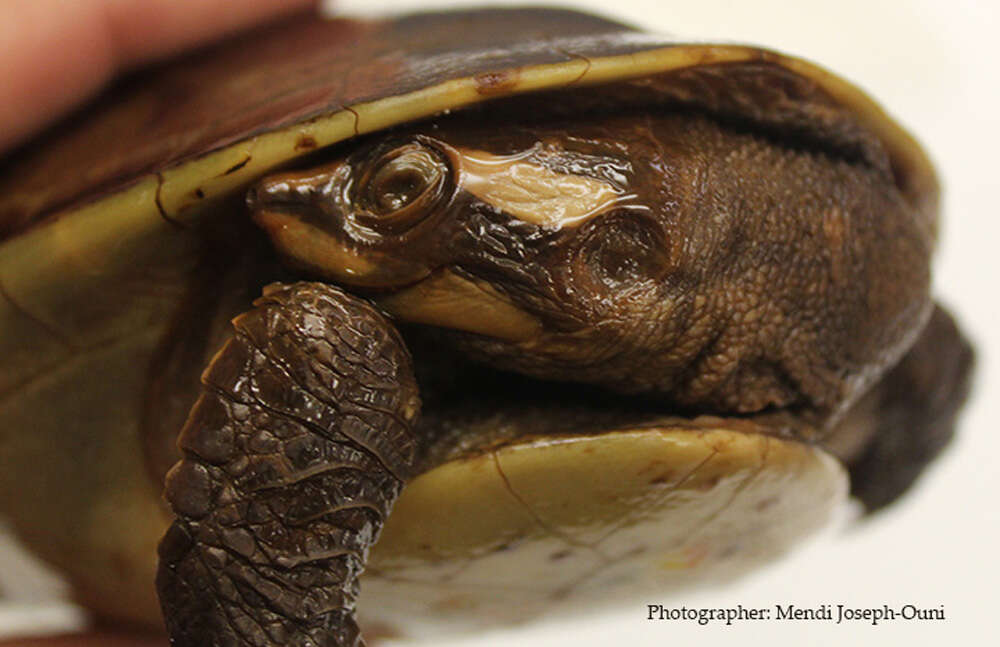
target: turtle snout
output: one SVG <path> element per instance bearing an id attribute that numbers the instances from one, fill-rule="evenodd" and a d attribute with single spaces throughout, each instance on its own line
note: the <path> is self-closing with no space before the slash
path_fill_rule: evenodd
<path id="1" fill-rule="evenodd" d="M 269 236 L 275 248 L 287 263 L 309 275 L 343 285 L 387 289 L 416 282 L 426 277 L 431 271 L 425 262 L 412 260 L 400 254 L 380 251 L 368 240 L 359 240 L 352 235 L 357 228 L 353 223 L 349 195 L 351 184 L 349 166 L 340 161 L 321 168 L 277 175 L 264 179 L 247 191 L 246 198 L 252 220 Z"/>

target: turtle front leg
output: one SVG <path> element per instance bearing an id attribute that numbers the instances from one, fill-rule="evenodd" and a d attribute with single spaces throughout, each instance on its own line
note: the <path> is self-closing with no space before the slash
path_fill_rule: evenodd
<path id="1" fill-rule="evenodd" d="M 178 439 L 184 457 L 166 476 L 166 497 L 177 517 L 161 542 L 157 587 L 171 643 L 183 647 L 234 646 L 338 646 L 363 644 L 353 616 L 359 579 L 369 552 L 403 484 L 414 471 L 418 449 L 412 429 L 420 405 L 410 357 L 395 329 L 369 305 L 325 284 L 270 285 L 252 310 L 234 319 L 235 335 L 214 358 L 202 377 L 203 389 Z"/>

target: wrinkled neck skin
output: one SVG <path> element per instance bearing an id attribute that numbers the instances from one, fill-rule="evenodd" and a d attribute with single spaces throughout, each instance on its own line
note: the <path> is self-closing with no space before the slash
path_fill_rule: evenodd
<path id="1" fill-rule="evenodd" d="M 451 118 L 386 135 L 325 166 L 265 180 L 249 197 L 255 218 L 292 264 L 320 277 L 364 291 L 399 320 L 438 326 L 440 337 L 491 365 L 545 379 L 593 383 L 624 393 L 646 393 L 682 409 L 724 415 L 794 413 L 816 427 L 828 427 L 909 347 L 929 314 L 929 260 L 932 242 L 886 168 L 741 126 L 723 125 L 697 112 L 658 112 L 500 125 Z"/>

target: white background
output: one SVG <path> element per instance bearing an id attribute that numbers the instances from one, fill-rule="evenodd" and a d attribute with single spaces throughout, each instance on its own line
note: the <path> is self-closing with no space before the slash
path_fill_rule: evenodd
<path id="1" fill-rule="evenodd" d="M 1000 11 L 992 0 L 844 0 L 817 2 L 802 0 L 582 0 L 572 3 L 654 30 L 686 37 L 755 43 L 811 59 L 856 82 L 878 99 L 924 143 L 938 167 L 945 187 L 943 233 L 936 266 L 936 294 L 953 309 L 978 346 L 978 372 L 972 401 L 964 415 L 959 438 L 905 500 L 872 520 L 827 532 L 782 562 L 726 588 L 649 602 L 694 607 L 846 604 L 855 607 L 910 604 L 945 609 L 947 620 L 838 625 L 820 622 L 749 622 L 701 627 L 689 622 L 647 623 L 642 603 L 604 614 L 483 635 L 473 639 L 442 643 L 442 647 L 576 645 L 730 644 L 742 640 L 751 644 L 876 645 L 988 644 L 998 628 L 1000 611 L 1000 507 L 997 503 L 1000 411 L 996 357 L 1000 314 L 997 307 L 1000 225 L 998 168 L 1000 95 L 997 70 Z M 0 637 L 34 621 L 24 614 L 27 604 L 0 600 Z M 455 1 L 380 0 L 377 6 L 384 10 L 469 4 Z M 76 617 L 60 607 L 32 607 L 55 623 L 72 623 Z M 0 587 L 20 565 L 0 546 Z M 371 11 L 373 0 L 341 0 L 335 4 L 340 12 Z M 36 590 L 6 593 L 38 596 Z"/>

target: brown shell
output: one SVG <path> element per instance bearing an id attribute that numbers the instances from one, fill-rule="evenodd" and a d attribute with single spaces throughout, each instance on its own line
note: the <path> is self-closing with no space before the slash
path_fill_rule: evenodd
<path id="1" fill-rule="evenodd" d="M 72 118 L 40 141 L 30 143 L 12 156 L 0 172 L 0 237 L 6 238 L 37 225 L 51 215 L 137 186 L 144 180 L 156 180 L 153 206 L 167 219 L 186 220 L 206 200 L 242 186 L 277 165 L 338 140 L 479 101 L 546 88 L 589 85 L 662 74 L 693 67 L 756 64 L 776 86 L 794 84 L 792 101 L 831 107 L 876 136 L 888 152 L 898 181 L 931 212 L 937 197 L 932 168 L 915 142 L 859 90 L 809 63 L 752 47 L 678 43 L 600 18 L 574 12 L 550 9 L 484 9 L 423 14 L 378 21 L 322 20 L 307 14 L 242 36 L 123 81 L 100 102 Z M 708 105 L 717 111 L 766 113 L 788 98 L 788 86 L 778 93 L 756 92 L 751 105 Z M 174 173 L 191 166 L 190 178 L 178 178 Z M 802 119 L 826 119 L 830 116 L 804 114 Z"/>

